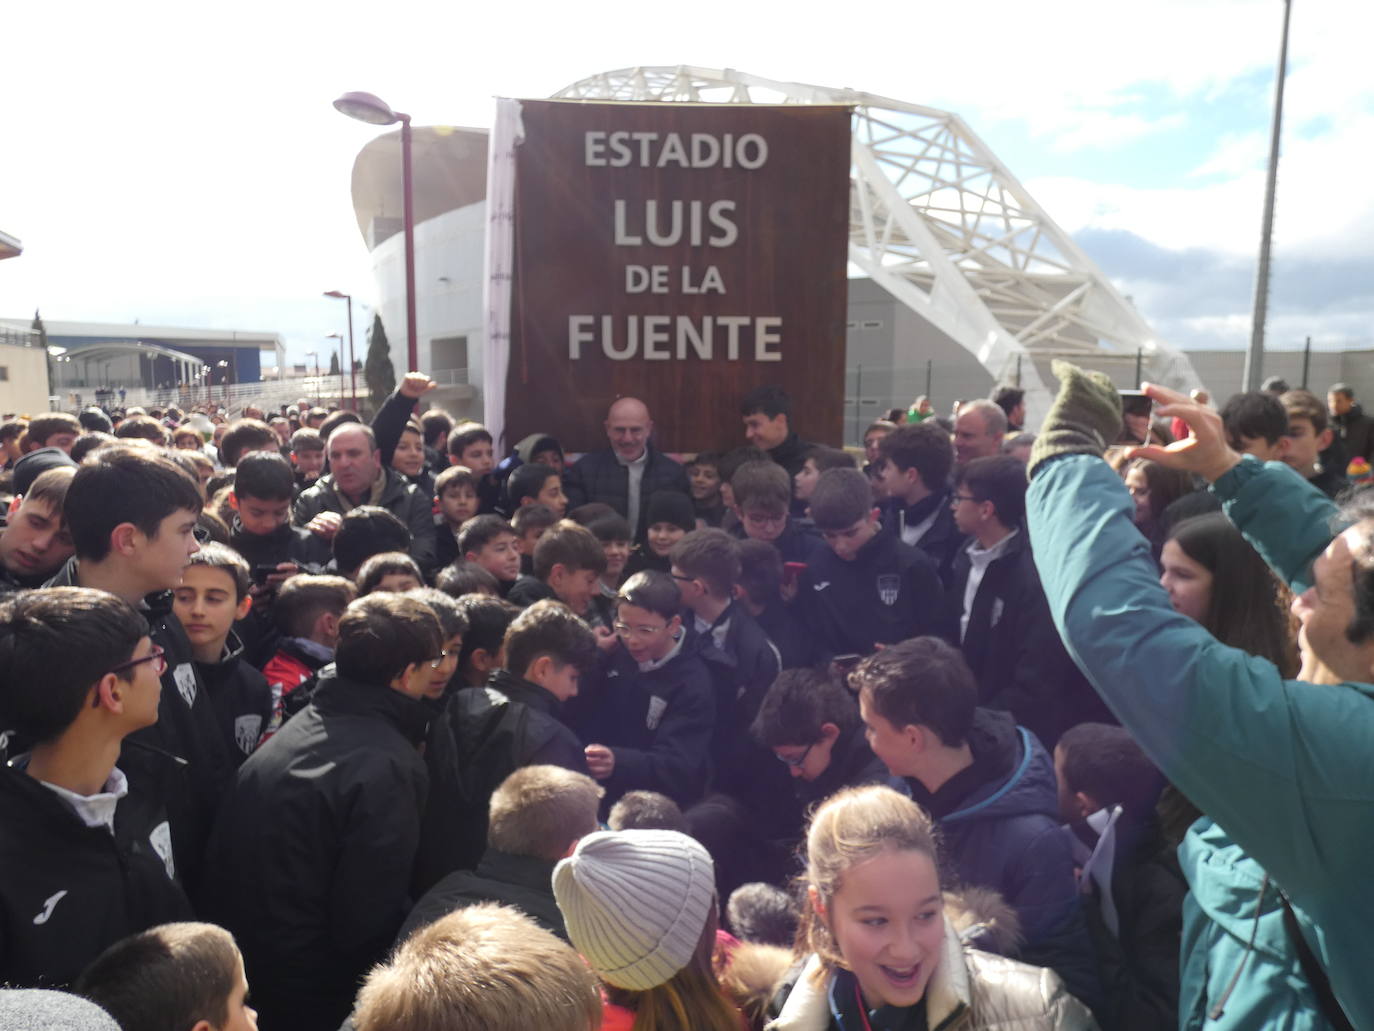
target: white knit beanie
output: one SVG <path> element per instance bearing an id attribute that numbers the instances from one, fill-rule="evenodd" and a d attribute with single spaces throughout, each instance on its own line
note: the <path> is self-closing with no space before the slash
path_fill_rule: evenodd
<path id="1" fill-rule="evenodd" d="M 556 864 L 552 886 L 572 944 L 606 983 L 629 990 L 647 990 L 666 982 L 693 958 L 715 898 L 714 870 L 710 855 L 700 843 L 682 833 L 664 830 L 628 830 L 616 832 L 595 832 L 581 839 L 572 855 Z"/>

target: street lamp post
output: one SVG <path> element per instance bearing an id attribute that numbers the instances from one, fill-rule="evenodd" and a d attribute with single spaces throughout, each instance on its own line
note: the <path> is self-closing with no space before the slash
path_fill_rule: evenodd
<path id="1" fill-rule="evenodd" d="M 354 349 L 353 320 L 351 309 L 351 295 L 335 290 L 331 290 L 323 294 L 328 297 L 345 299 L 347 303 L 349 371 L 352 408 L 354 412 L 358 412 L 358 404 L 356 386 L 356 363 Z"/>
<path id="2" fill-rule="evenodd" d="M 305 352 L 304 356 L 308 359 L 314 359 L 316 398 L 316 405 L 322 408 L 321 390 L 319 376 L 318 352 Z"/>
<path id="3" fill-rule="evenodd" d="M 363 92 L 348 92 L 334 101 L 335 108 L 349 117 L 375 125 L 390 125 L 399 121 L 401 125 L 402 159 L 403 217 L 407 309 L 407 371 L 418 371 L 416 316 L 412 158 L 411 116 L 394 110 L 384 101 L 374 95 Z"/>

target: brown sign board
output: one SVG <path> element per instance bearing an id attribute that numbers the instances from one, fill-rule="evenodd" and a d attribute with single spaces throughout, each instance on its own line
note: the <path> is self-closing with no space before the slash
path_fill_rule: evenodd
<path id="1" fill-rule="evenodd" d="M 808 440 L 840 441 L 843 409 L 851 108 L 835 106 L 526 101 L 521 104 L 523 140 L 516 148 L 511 333 L 505 424 L 508 443 L 535 432 L 553 433 L 567 451 L 589 451 L 608 445 L 602 425 L 608 406 L 620 396 L 638 397 L 649 405 L 660 450 L 724 449 L 744 443 L 739 401 L 752 387 L 780 384 L 792 396 L 792 427 Z"/>

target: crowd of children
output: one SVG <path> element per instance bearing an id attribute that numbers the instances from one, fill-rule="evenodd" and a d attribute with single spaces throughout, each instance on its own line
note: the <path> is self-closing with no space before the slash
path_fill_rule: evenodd
<path id="1" fill-rule="evenodd" d="M 1346 844 L 1369 840 L 1371 780 L 1366 759 L 1299 756 L 1266 715 L 1280 696 L 1298 726 L 1369 726 L 1367 687 L 1324 696 L 1316 684 L 1371 680 L 1374 625 L 1368 494 L 1349 495 L 1345 459 L 1373 442 L 1358 410 L 1296 391 L 1237 395 L 1218 412 L 1161 389 L 1159 414 L 1183 422 L 1133 424 L 1108 385 L 1064 366 L 1062 392 L 1041 434 L 1013 436 L 1025 414 L 1019 390 L 960 405 L 948 421 L 920 403 L 868 428 L 863 456 L 798 439 L 784 392 L 760 387 L 741 401 L 741 447 L 679 461 L 655 448 L 648 407 L 623 397 L 606 413 L 607 448 L 570 460 L 554 434 L 532 434 L 499 461 L 490 432 L 417 407 L 434 383 L 412 372 L 372 420 L 301 406 L 225 422 L 217 412 L 51 413 L 0 433 L 12 495 L 0 551 L 0 1029 L 15 1014 L 128 1031 L 551 1029 L 850 1031 L 995 1028 L 1334 1027 L 1374 1015 L 1351 960 L 1332 953 L 1354 933 L 1330 893 L 1359 894 L 1346 860 L 1300 847 L 1333 810 Z M 1255 824 L 1248 775 L 1294 805 L 1281 834 Z M 1285 506 L 1286 537 L 1261 539 L 1252 477 Z M 1244 680 L 1256 706 L 1216 698 L 1194 664 Z M 1330 540 L 1331 496 L 1346 490 L 1351 528 L 1307 571 Z"/>

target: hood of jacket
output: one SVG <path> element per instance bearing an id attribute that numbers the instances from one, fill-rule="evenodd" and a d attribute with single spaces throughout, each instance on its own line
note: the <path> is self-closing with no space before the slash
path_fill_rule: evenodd
<path id="1" fill-rule="evenodd" d="M 962 772 L 932 795 L 919 782 L 910 781 L 913 798 L 931 813 L 941 825 L 997 819 L 1034 813 L 1058 819 L 1057 784 L 1051 757 L 1032 733 L 1016 725 L 1009 713 L 978 708 L 968 741 L 974 755 L 974 766 Z"/>
<path id="2" fill-rule="evenodd" d="M 486 687 L 496 690 L 512 701 L 525 705 L 531 708 L 558 717 L 562 705 L 550 691 L 501 668 L 492 671 L 489 675 Z"/>

